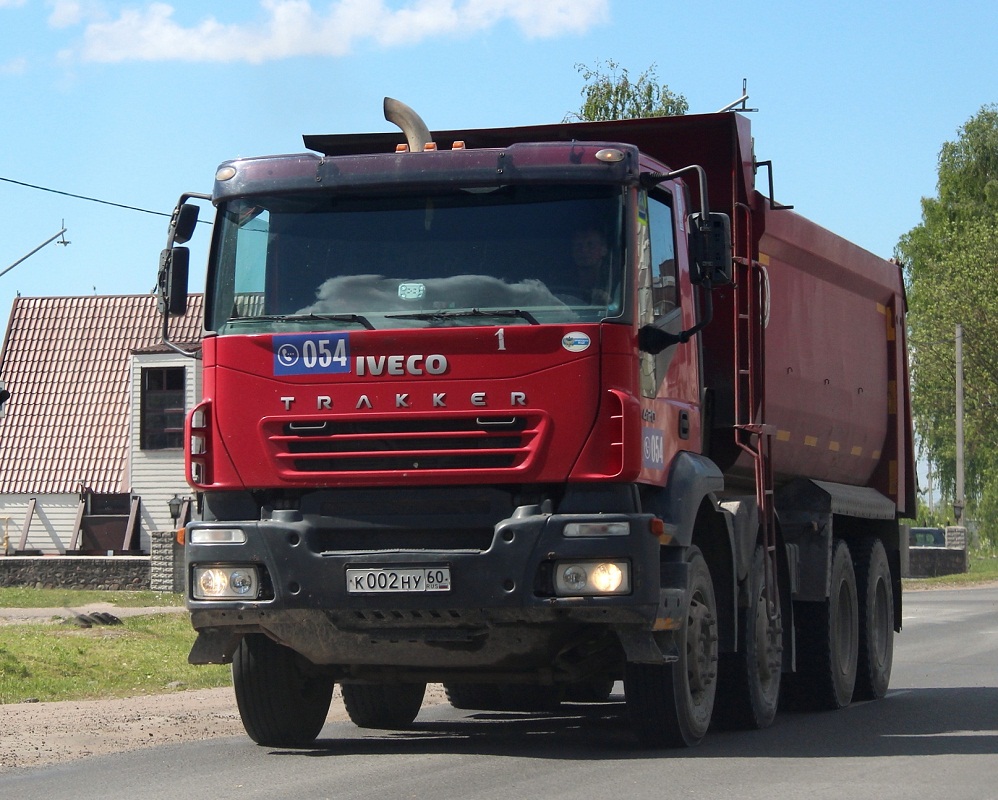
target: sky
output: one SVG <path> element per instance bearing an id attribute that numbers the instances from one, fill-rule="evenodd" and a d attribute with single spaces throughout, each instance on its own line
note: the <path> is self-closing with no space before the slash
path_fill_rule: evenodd
<path id="1" fill-rule="evenodd" d="M 153 288 L 169 212 L 182 192 L 210 192 L 216 165 L 232 157 L 303 151 L 302 133 L 389 132 L 381 101 L 391 95 L 416 109 L 431 130 L 551 123 L 580 108 L 584 81 L 577 66 L 615 62 L 635 77 L 652 66 L 660 81 L 687 98 L 691 113 L 714 112 L 738 99 L 747 80 L 756 156 L 773 160 L 777 199 L 805 216 L 886 258 L 901 236 L 920 222 L 920 198 L 935 195 L 938 152 L 982 106 L 998 102 L 998 5 L 992 0 L 939 2 L 858 0 L 818 3 L 795 1 L 551 0 L 129 0 L 0 0 L 0 272 L 66 227 L 67 247 L 51 241 L 0 278 L 0 317 L 5 323 L 15 296 L 145 293 Z M 192 249 L 192 290 L 202 289 L 205 236 Z"/>

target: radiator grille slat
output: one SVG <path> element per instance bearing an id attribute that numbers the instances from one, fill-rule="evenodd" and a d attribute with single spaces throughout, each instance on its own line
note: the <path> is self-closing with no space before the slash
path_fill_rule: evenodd
<path id="1" fill-rule="evenodd" d="M 349 420 L 298 420 L 273 422 L 266 434 L 278 469 L 283 473 L 330 473 L 438 471 L 520 469 L 535 456 L 541 442 L 545 420 L 541 415 L 439 416 Z"/>

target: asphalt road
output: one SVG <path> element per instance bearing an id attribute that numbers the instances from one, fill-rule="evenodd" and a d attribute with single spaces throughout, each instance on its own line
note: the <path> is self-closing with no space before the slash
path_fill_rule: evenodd
<path id="1" fill-rule="evenodd" d="M 818 714 L 780 714 L 772 727 L 759 732 L 711 733 L 700 749 L 656 752 L 637 750 L 625 726 L 622 703 L 575 707 L 560 716 L 461 713 L 445 705 L 423 709 L 412 731 L 399 734 L 373 734 L 344 723 L 328 724 L 314 748 L 282 752 L 258 747 L 242 737 L 171 746 L 69 763 L 61 766 L 8 773 L 0 777 L 0 797 L 39 800 L 69 798 L 115 800 L 200 797 L 273 800 L 277 798 L 477 799 L 538 797 L 546 800 L 609 797 L 638 798 L 836 798 L 998 800 L 998 587 L 911 593 L 905 597 L 904 632 L 897 638 L 892 689 L 883 701 L 854 704 L 843 711 Z"/>

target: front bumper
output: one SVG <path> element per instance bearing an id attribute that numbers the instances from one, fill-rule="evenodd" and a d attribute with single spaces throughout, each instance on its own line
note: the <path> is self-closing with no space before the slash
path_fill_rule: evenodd
<path id="1" fill-rule="evenodd" d="M 262 600 L 197 600 L 187 597 L 193 623 L 201 635 L 190 657 L 193 663 L 227 662 L 241 635 L 261 631 L 306 656 L 312 663 L 343 665 L 404 665 L 431 670 L 533 668 L 553 661 L 575 642 L 594 639 L 594 630 L 648 631 L 670 627 L 669 619 L 678 617 L 682 587 L 663 590 L 659 540 L 650 532 L 651 514 L 563 515 L 518 513 L 496 525 L 491 544 L 484 550 L 433 549 L 325 550 L 319 522 L 294 511 L 277 511 L 268 520 L 249 522 L 198 522 L 188 526 L 188 583 L 195 568 L 214 564 L 251 566 L 259 570 Z M 606 596 L 554 596 L 552 566 L 562 560 L 606 560 L 625 561 L 630 567 L 630 592 Z M 448 568 L 451 582 L 449 591 L 348 592 L 348 570 L 425 568 Z M 631 529 L 627 536 L 564 536 L 565 525 L 582 521 L 626 521 Z M 243 543 L 191 544 L 196 531 L 241 529 Z"/>

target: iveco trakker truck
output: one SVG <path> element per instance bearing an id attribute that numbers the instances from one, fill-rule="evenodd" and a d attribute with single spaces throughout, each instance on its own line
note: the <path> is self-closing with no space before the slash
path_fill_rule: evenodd
<path id="1" fill-rule="evenodd" d="M 630 728 L 645 746 L 699 744 L 711 724 L 755 729 L 771 723 L 783 694 L 807 706 L 835 708 L 886 693 L 901 616 L 898 518 L 913 515 L 914 491 L 902 279 L 899 269 L 773 202 L 771 166 L 755 160 L 748 118 L 734 113 L 432 133 L 408 106 L 387 99 L 386 115 L 402 132 L 304 137 L 308 153 L 231 160 L 218 167 L 211 195 L 184 195 L 172 218 L 158 282 L 165 316 L 185 311 L 190 239 L 198 206 L 215 206 L 204 302 L 203 396 L 186 418 L 186 470 L 201 513 L 184 531 L 194 664 L 231 663 L 238 708 L 250 738 L 268 746 L 301 745 L 320 734 L 335 683 L 359 726 L 392 729 L 413 724 L 428 682 L 443 684 L 456 708 L 548 711 L 561 703 L 605 701 L 620 680 Z"/>

